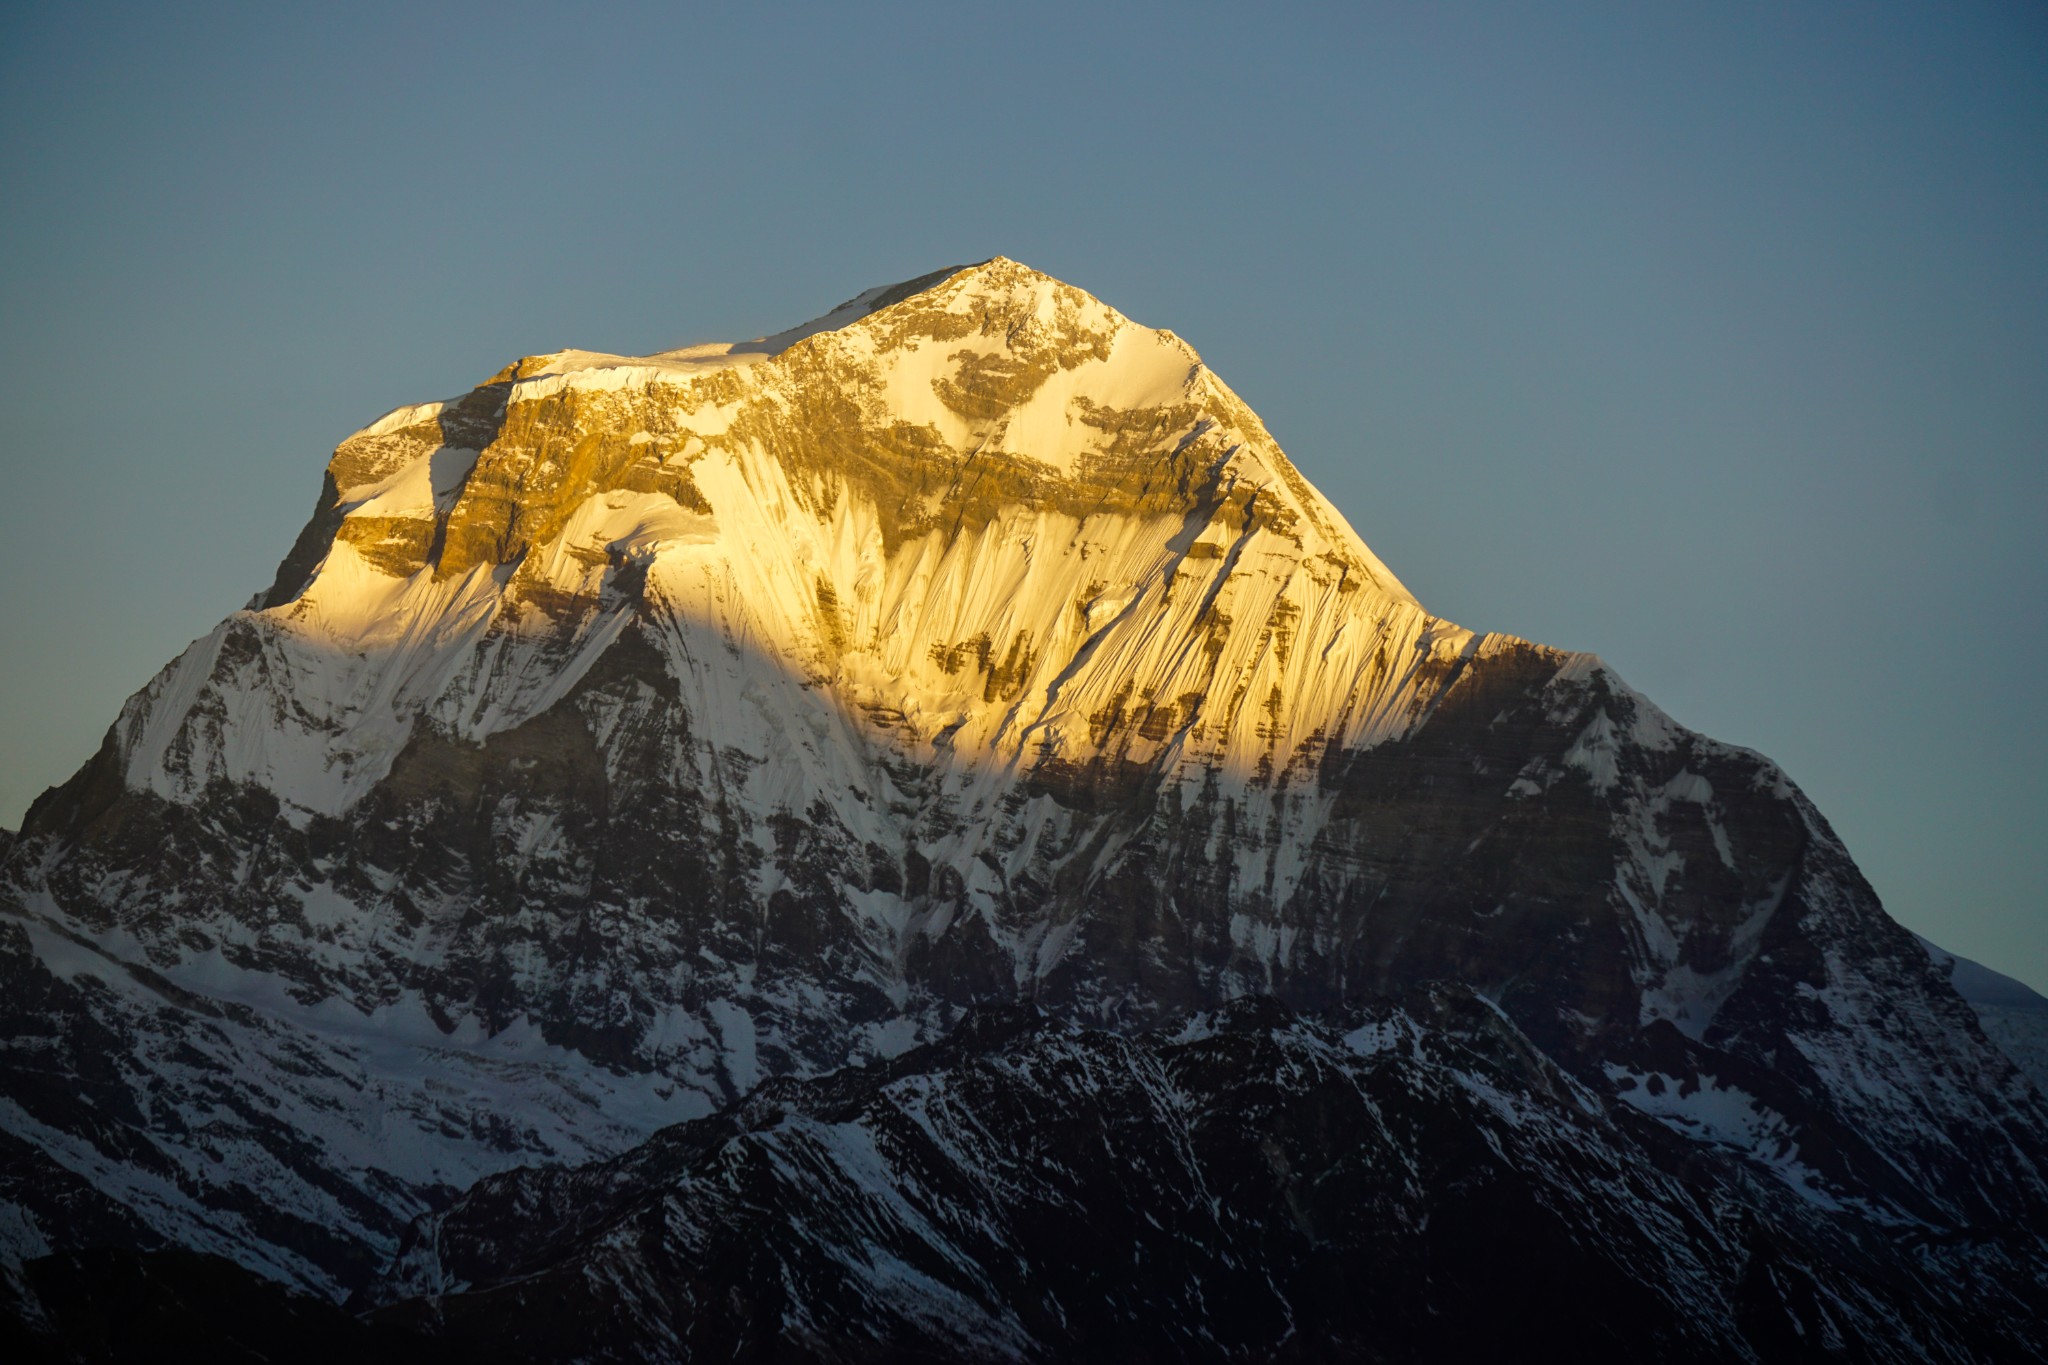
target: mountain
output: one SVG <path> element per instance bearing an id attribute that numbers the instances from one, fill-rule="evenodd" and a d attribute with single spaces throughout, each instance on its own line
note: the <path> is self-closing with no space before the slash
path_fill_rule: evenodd
<path id="1" fill-rule="evenodd" d="M 2013 1059 L 2038 1088 L 2048 1092 L 2048 999 L 2024 984 L 1964 957 L 1948 953 L 1923 938 L 1921 942 L 1939 967 L 1947 972 L 1954 988 L 1971 1005 L 1988 1037 Z"/>
<path id="2" fill-rule="evenodd" d="M 1823 817 L 1768 759 L 1684 730 L 1594 657 L 1461 629 L 1424 610 L 1185 342 L 1001 258 L 870 292 L 780 337 L 630 358 L 577 351 L 521 359 L 462 397 L 393 411 L 336 448 L 314 514 L 267 588 L 134 695 L 85 769 L 35 803 L 0 871 L 0 1243 L 17 1262 L 88 1247 L 209 1252 L 310 1293 L 377 1305 L 540 1302 L 487 1286 L 577 1281 L 638 1213 L 714 1180 L 748 1118 L 851 1086 L 885 1126 L 931 1122 L 944 1170 L 792 1146 L 777 1220 L 740 1206 L 648 1235 L 647 1331 L 735 1272 L 712 1251 L 738 1237 L 808 1269 L 784 1299 L 707 1325 L 717 1344 L 829 1353 L 830 1322 L 878 1292 L 849 1268 L 880 1190 L 981 1182 L 1002 1207 L 1098 1210 L 1129 1236 L 1265 1148 L 1243 1127 L 1119 1195 L 1105 1154 L 1047 1158 L 1090 1184 L 1078 1194 L 970 1148 L 969 1126 L 1078 1143 L 1065 1108 L 1100 1105 L 1108 1141 L 1159 1145 L 1252 1082 L 1330 1117 L 1303 1160 L 1342 1164 L 1352 1138 L 1413 1165 L 1443 1133 L 1487 1148 L 1472 1178 L 1556 1213 L 1632 1181 L 1623 1205 L 1540 1224 L 1524 1257 L 1625 1278 L 1632 1346 L 1772 1355 L 1778 1327 L 1913 1357 L 2030 1356 L 2048 1297 L 2048 1102 L 1993 1042 L 1936 960 L 1888 917 Z M 1435 1270 L 1413 1259 L 1433 1208 L 1461 1207 L 1465 1175 L 1328 1185 L 1340 1222 L 1388 1220 L 1387 1241 L 1331 1255 L 1270 1192 L 1228 1229 L 1188 1230 L 1179 1254 L 1249 1275 L 1248 1237 L 1277 1256 L 1270 1327 L 1338 1265 L 1428 1274 L 1447 1314 L 1499 1274 L 1473 1239 Z M 1079 1304 L 1083 1282 L 1051 1280 L 1057 1219 L 1033 1231 L 918 1229 L 934 1351 L 1104 1349 L 1127 1325 L 1058 1328 L 1018 1292 Z M 1427 1036 L 1451 991 L 1516 1060 L 1513 1099 L 1474 1101 L 1490 1072 L 1448 1042 L 1417 1044 L 1419 1073 L 1342 1044 L 1363 1009 Z M 1292 1023 L 1226 1029 L 1237 1080 L 1200 1072 L 1182 1032 L 1250 997 Z M 1358 1116 L 1413 1080 L 1415 1115 L 1381 1131 Z M 908 1064 L 930 1092 L 980 1087 L 936 1118 L 907 1099 Z M 966 1044 L 1006 1009 L 1040 1020 L 1007 1043 Z M 1052 1074 L 1104 1057 L 1099 1098 Z M 492 1331 L 490 1307 L 444 1309 L 460 1331 Z M 1639 1334 L 1673 1304 L 1691 1304 L 1675 1335 Z M 1581 1140 L 1608 1162 L 1597 1177 L 1564 1155 Z M 1363 1303 L 1331 1333 L 1393 1322 Z M 424 1236 L 468 1269 L 422 1262 Z M 1193 1333 L 1240 1331 L 1179 1308 Z"/>
<path id="3" fill-rule="evenodd" d="M 1722 1149 L 1703 1152 L 1628 1106 L 1610 1105 L 1551 1063 L 1488 1001 L 1438 985 L 1395 1001 L 1298 1018 L 1269 998 L 1246 997 L 1171 1030 L 1133 1035 L 1058 1025 L 1024 1010 L 976 1017 L 944 1043 L 820 1081 L 773 1081 L 721 1115 L 676 1126 L 620 1159 L 573 1171 L 523 1169 L 485 1180 L 410 1237 L 373 1320 L 486 1354 L 506 1348 L 627 1360 L 744 1358 L 767 1343 L 829 1343 L 820 1354 L 841 1359 L 1526 1359 L 1711 1361 L 1834 1357 L 1829 1340 L 1875 1360 L 2028 1358 L 2039 1338 L 1974 1306 L 2033 1294 L 2033 1274 L 1920 1229 L 1895 1229 L 1892 1255 L 1845 1254 L 1835 1221 L 1775 1172 Z"/>

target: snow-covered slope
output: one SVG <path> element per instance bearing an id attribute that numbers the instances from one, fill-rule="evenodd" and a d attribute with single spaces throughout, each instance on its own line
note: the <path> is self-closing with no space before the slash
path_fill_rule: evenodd
<path id="1" fill-rule="evenodd" d="M 2048 999 L 2021 982 L 1942 949 L 1923 938 L 1921 942 L 1961 996 L 1971 1005 L 1988 1037 L 2005 1052 L 2038 1087 L 2048 1092 Z"/>
<path id="2" fill-rule="evenodd" d="M 1842 1255 L 1842 1218 L 1734 1154 L 1684 1144 L 1556 1068 L 1483 999 L 1439 985 L 1393 1001 L 1301 1019 L 1269 1000 L 1245 999 L 1169 1030 L 1134 1037 L 1066 1027 L 1017 1009 L 972 1017 L 956 1036 L 883 1065 L 765 1088 L 725 1113 L 668 1130 L 626 1157 L 576 1170 L 521 1170 L 487 1180 L 414 1230 L 379 1299 L 383 1318 L 474 1349 L 613 1359 L 1390 1360 L 1750 1361 L 1840 1357 L 1884 1361 L 2029 1359 L 2048 1327 L 2048 1306 L 2024 1270 L 2026 1237 L 2010 1232 L 1946 1246 L 1895 1236 Z M 1981 1313 L 1984 1300 L 2016 1304 L 2012 1314 Z"/>
<path id="3" fill-rule="evenodd" d="M 463 397 L 396 410 L 336 449 L 315 514 L 268 588 L 131 698 L 92 764 L 37 803 L 0 874 L 0 963 L 19 1002 L 0 1047 L 0 1126 L 40 1174 L 14 1182 L 0 1231 L 20 1253 L 65 1243 L 79 1208 L 108 1236 L 205 1246 L 326 1293 L 360 1283 L 409 1218 L 490 1169 L 616 1153 L 666 1123 L 718 1110 L 765 1079 L 901 1054 L 983 1004 L 1024 1000 L 1093 1025 L 1142 1029 L 1257 992 L 1313 1012 L 1442 977 L 1483 992 L 1560 1065 L 1686 1140 L 1737 1153 L 1808 1199 L 1928 1228 L 2045 1217 L 2048 1110 L 1911 937 L 1889 920 L 1824 820 L 1772 763 L 1682 729 L 1592 657 L 1460 629 L 1421 607 L 1185 342 L 1001 258 L 869 293 L 781 337 L 632 358 L 577 351 L 522 359 Z"/>

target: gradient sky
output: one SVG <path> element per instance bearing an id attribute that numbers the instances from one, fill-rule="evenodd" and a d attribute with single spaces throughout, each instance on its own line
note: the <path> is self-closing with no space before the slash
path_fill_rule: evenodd
<path id="1" fill-rule="evenodd" d="M 88 758 L 126 694 L 268 580 L 311 508 L 334 442 L 393 405 L 458 393 L 517 356 L 573 346 L 636 353 L 788 327 L 869 286 L 1000 253 L 1057 275 L 1196 345 L 1427 607 L 1465 625 L 1598 652 L 1685 724 L 1776 757 L 1829 816 L 1897 919 L 1953 949 L 2048 989 L 2048 7 L 1946 4 L 1615 6 L 799 6 L 0 6 L 0 824 Z"/>

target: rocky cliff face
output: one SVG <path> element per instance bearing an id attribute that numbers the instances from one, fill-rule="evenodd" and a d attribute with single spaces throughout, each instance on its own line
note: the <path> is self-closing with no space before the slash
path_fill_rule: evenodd
<path id="1" fill-rule="evenodd" d="M 870 293 L 782 337 L 633 358 L 572 351 L 521 360 L 462 398 L 395 411 L 337 448 L 313 517 L 269 587 L 132 698 L 91 764 L 36 804 L 0 874 L 0 971 L 8 978 L 0 1130 L 20 1154 L 5 1234 L 19 1256 L 94 1236 L 202 1248 L 330 1294 L 365 1283 L 411 1219 L 512 1163 L 609 1157 L 669 1123 L 716 1113 L 765 1080 L 895 1057 L 984 1005 L 1025 1003 L 1095 1029 L 1146 1030 L 1251 994 L 1317 1013 L 1448 979 L 1480 994 L 1567 1075 L 1691 1143 L 1737 1155 L 1805 1202 L 1893 1227 L 2048 1226 L 2048 1109 L 1913 939 L 1889 920 L 1822 817 L 1768 760 L 1685 731 L 1591 657 L 1462 630 L 1421 608 L 1186 344 L 1013 262 L 997 260 Z"/>

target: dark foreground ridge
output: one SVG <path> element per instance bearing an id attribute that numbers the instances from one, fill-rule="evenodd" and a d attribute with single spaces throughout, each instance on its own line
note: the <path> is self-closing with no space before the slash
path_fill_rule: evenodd
<path id="1" fill-rule="evenodd" d="M 1247 998 L 1171 1031 L 1132 1036 L 1079 1028 L 1023 1007 L 976 1012 L 950 1037 L 894 1060 L 806 1081 L 773 1080 L 722 1114 L 667 1129 L 625 1157 L 576 1169 L 526 1168 L 488 1179 L 411 1230 L 394 1271 L 345 1310 L 283 1291 L 217 1260 L 174 1253 L 58 1257 L 30 1263 L 23 1288 L 34 1358 L 149 1360 L 164 1340 L 239 1348 L 248 1358 L 537 1360 L 1090 1360 L 2027 1361 L 2048 1337 L 2042 1239 L 2017 1227 L 1949 1237 L 1828 1201 L 1732 1155 L 1703 1150 L 1559 1071 L 1494 1006 L 1460 987 L 1437 985 L 1319 1017 L 1297 1016 L 1270 998 Z"/>
<path id="2" fill-rule="evenodd" d="M 40 1257 L 0 1279 L 0 1358 L 26 1365 L 61 1362 L 283 1362 L 299 1365 L 480 1365 L 484 1359 L 461 1343 L 430 1338 L 397 1326 L 367 1323 L 328 1301 L 290 1291 L 223 1258 L 192 1252 L 101 1249 Z M 520 1353 L 500 1350 L 488 1358 L 496 1365 L 522 1365 Z"/>

